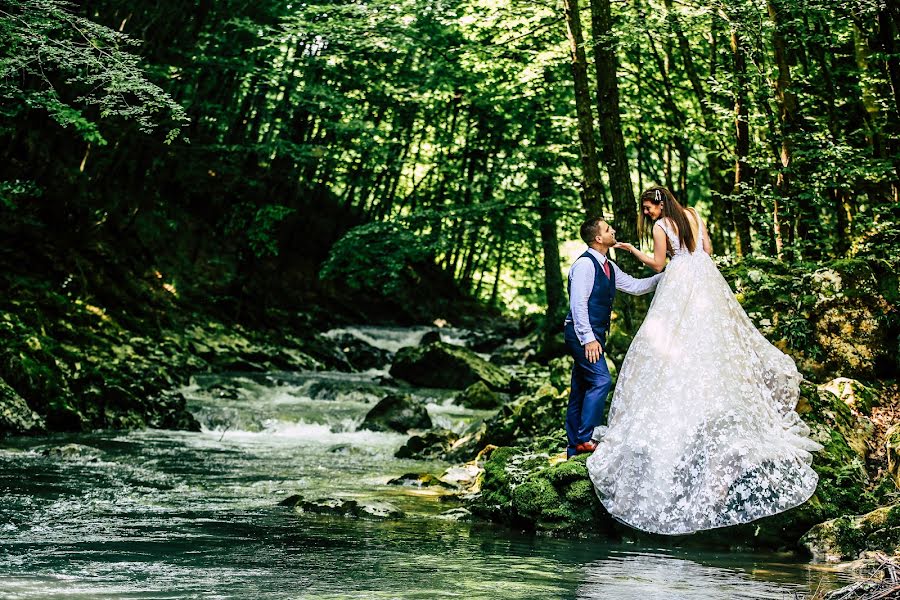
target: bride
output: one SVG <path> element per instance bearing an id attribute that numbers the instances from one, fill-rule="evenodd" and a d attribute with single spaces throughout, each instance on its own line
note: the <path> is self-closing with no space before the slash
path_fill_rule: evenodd
<path id="1" fill-rule="evenodd" d="M 607 427 L 597 427 L 598 446 L 586 463 L 600 500 L 612 516 L 633 527 L 654 533 L 679 534 L 744 523 L 785 511 L 806 501 L 816 490 L 818 475 L 810 468 L 811 452 L 822 448 L 808 437 L 809 430 L 795 411 L 801 377 L 792 359 L 770 344 L 755 328 L 710 257 L 712 248 L 703 222 L 695 210 L 682 207 L 667 188 L 653 187 L 641 194 L 640 232 L 654 241 L 652 257 L 623 242 L 614 247 L 628 251 L 657 272 L 666 268 L 644 322 L 635 336 L 621 368 L 610 409 Z"/>

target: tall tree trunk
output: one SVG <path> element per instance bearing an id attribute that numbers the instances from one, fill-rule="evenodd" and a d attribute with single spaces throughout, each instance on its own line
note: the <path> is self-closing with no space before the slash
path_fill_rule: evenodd
<path id="1" fill-rule="evenodd" d="M 711 212 L 708 227 L 711 240 L 714 246 L 720 248 L 724 248 L 724 197 L 731 191 L 732 185 L 724 174 L 725 170 L 716 138 L 717 122 L 710 101 L 693 58 L 695 53 L 685 35 L 676 11 L 673 10 L 673 0 L 665 0 L 666 10 L 678 43 L 679 51 L 685 70 L 699 108 L 705 129 L 707 169 L 709 183 Z M 711 21 L 710 42 L 710 76 L 714 77 L 717 60 L 717 43 L 718 37 L 717 20 L 714 15 Z"/>
<path id="2" fill-rule="evenodd" d="M 612 198 L 612 205 L 617 228 L 623 235 L 628 237 L 637 235 L 637 206 L 630 174 L 621 122 L 617 73 L 616 46 L 612 29 L 611 0 L 591 0 L 592 34 L 595 43 L 594 54 L 597 82 L 597 97 L 599 121 L 602 143 L 602 155 L 606 164 Z M 636 266 L 636 260 L 626 254 L 619 258 L 620 263 L 630 266 Z"/>
<path id="3" fill-rule="evenodd" d="M 897 139 L 900 135 L 900 45 L 898 41 L 900 37 L 900 0 L 887 0 L 879 13 L 878 22 L 879 42 L 881 51 L 884 57 L 884 67 L 887 73 L 893 95 L 893 110 L 889 112 L 888 123 L 889 131 L 888 151 L 891 156 L 897 156 L 900 144 Z M 893 183 L 893 197 L 896 202 L 900 193 L 900 159 L 894 158 L 896 179 Z"/>
<path id="4" fill-rule="evenodd" d="M 582 204 L 587 215 L 602 215 L 601 185 L 593 123 L 586 56 L 578 0 L 563 0 L 572 70 L 583 176 Z"/>
<path id="5" fill-rule="evenodd" d="M 735 233 L 735 252 L 741 258 L 752 254 L 750 223 L 749 215 L 750 205 L 745 195 L 749 190 L 753 176 L 753 171 L 747 160 L 750 147 L 749 117 L 748 110 L 746 56 L 736 27 L 732 25 L 731 36 L 731 44 L 733 60 L 734 85 L 735 145 L 735 174 L 732 195 L 731 211 Z"/>
<path id="6" fill-rule="evenodd" d="M 781 30 L 783 26 L 784 12 L 779 0 L 767 0 L 767 7 L 772 26 L 772 39 L 775 63 L 779 72 L 775 82 L 775 96 L 778 107 L 781 130 L 780 138 L 779 165 L 776 181 L 777 192 L 773 212 L 773 222 L 775 230 L 776 253 L 780 257 L 784 256 L 786 246 L 794 245 L 794 220 L 810 218 L 804 212 L 791 206 L 791 178 L 789 169 L 793 157 L 792 140 L 796 131 L 797 111 L 797 101 L 792 89 L 791 71 L 788 61 L 786 40 Z M 805 233 L 807 227 L 801 226 L 801 233 Z"/>
<path id="7" fill-rule="evenodd" d="M 555 194 L 553 174 L 553 165 L 549 154 L 546 150 L 546 145 L 550 142 L 549 119 L 537 124 L 535 140 L 538 154 L 536 164 L 538 175 L 537 180 L 539 227 L 543 254 L 544 280 L 547 308 L 544 324 L 543 347 L 544 351 L 550 351 L 555 334 L 559 332 L 565 313 L 565 301 L 560 263 L 559 244 L 557 232 L 557 221 L 553 201 Z"/>

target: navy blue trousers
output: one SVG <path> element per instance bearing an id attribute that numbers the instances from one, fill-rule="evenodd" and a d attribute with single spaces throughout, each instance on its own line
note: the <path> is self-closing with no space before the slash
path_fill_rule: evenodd
<path id="1" fill-rule="evenodd" d="M 575 333 L 573 323 L 567 323 L 564 336 L 567 348 L 574 359 L 571 381 L 571 390 L 566 417 L 566 428 L 568 441 L 567 452 L 569 458 L 576 453 L 575 446 L 590 440 L 595 427 L 601 424 L 606 400 L 611 387 L 612 381 L 605 359 L 604 353 L 596 363 L 591 363 L 586 359 L 584 350 Z"/>

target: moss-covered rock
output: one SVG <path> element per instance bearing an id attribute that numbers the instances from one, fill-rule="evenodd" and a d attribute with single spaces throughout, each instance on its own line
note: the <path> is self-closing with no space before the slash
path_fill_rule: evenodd
<path id="1" fill-rule="evenodd" d="M 822 385 L 822 389 L 826 390 L 834 394 L 839 398 L 849 407 L 854 411 L 863 415 L 871 415 L 873 408 L 879 405 L 881 401 L 880 396 L 878 391 L 856 380 L 848 378 L 840 377 L 832 380 Z"/>
<path id="2" fill-rule="evenodd" d="M 802 371 L 814 378 L 841 376 L 870 379 L 877 375 L 897 374 L 890 336 L 896 337 L 898 310 L 885 296 L 868 261 L 859 259 L 834 261 L 826 264 L 788 264 L 772 259 L 745 259 L 722 268 L 723 275 L 732 283 L 737 297 L 758 328 L 772 341 L 793 355 Z"/>
<path id="3" fill-rule="evenodd" d="M 442 342 L 434 342 L 423 346 L 401 348 L 396 354 L 390 370 L 390 375 L 417 385 L 428 387 L 456 389 L 461 390 L 480 381 L 493 390 L 500 391 L 508 389 L 511 381 L 510 375 L 498 367 L 489 363 L 468 349 Z"/>
<path id="4" fill-rule="evenodd" d="M 395 478 L 391 479 L 386 483 L 390 485 L 419 488 L 428 487 L 438 487 L 446 489 L 456 489 L 456 486 L 443 481 L 433 474 L 425 473 L 408 473 Z"/>
<path id="5" fill-rule="evenodd" d="M 389 394 L 367 413 L 359 428 L 375 431 L 395 431 L 404 433 L 412 429 L 431 429 L 432 423 L 423 402 L 405 394 Z"/>
<path id="6" fill-rule="evenodd" d="M 7 433 L 18 434 L 25 434 L 45 430 L 45 424 L 42 418 L 28 407 L 27 403 L 2 379 L 0 379 L 0 436 Z"/>
<path id="7" fill-rule="evenodd" d="M 305 499 L 296 495 L 290 497 L 279 503 L 283 506 L 292 506 L 295 511 L 299 513 L 358 518 L 372 520 L 391 520 L 405 517 L 404 512 L 390 503 L 380 501 L 331 498 Z"/>
<path id="8" fill-rule="evenodd" d="M 561 392 L 547 381 L 547 368 L 527 369 L 526 379 L 518 379 L 526 391 L 503 405 L 495 415 L 486 420 L 474 430 L 467 433 L 458 440 L 444 458 L 451 461 L 470 461 L 487 446 L 501 446 L 522 445 L 533 449 L 554 453 L 562 451 L 567 443 L 564 425 L 568 396 L 567 392 Z M 517 378 L 521 377 L 523 373 L 518 373 Z"/>
<path id="9" fill-rule="evenodd" d="M 480 494 L 471 499 L 470 508 L 475 514 L 518 527 L 569 535 L 582 535 L 600 532 L 612 529 L 612 521 L 600 503 L 587 476 L 585 454 L 569 460 L 552 459 L 545 453 L 537 453 L 516 447 L 502 447 L 494 450 L 485 462 Z"/>
<path id="10" fill-rule="evenodd" d="M 900 552 L 900 504 L 878 508 L 860 516 L 842 516 L 819 524 L 810 529 L 800 540 L 800 544 L 816 559 L 834 562 L 857 558 L 863 551 L 880 551 L 891 555 Z"/>
<path id="11" fill-rule="evenodd" d="M 467 408 L 472 409 L 493 409 L 498 407 L 503 404 L 504 398 L 498 393 L 493 391 L 482 381 L 478 381 L 468 387 L 455 397 L 454 402 Z"/>

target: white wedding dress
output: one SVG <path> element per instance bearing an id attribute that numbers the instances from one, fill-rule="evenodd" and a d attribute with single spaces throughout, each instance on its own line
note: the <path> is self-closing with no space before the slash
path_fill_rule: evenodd
<path id="1" fill-rule="evenodd" d="M 658 534 L 680 534 L 743 523 L 788 510 L 806 501 L 814 492 L 819 478 L 810 466 L 811 453 L 822 447 L 808 437 L 809 430 L 795 411 L 801 377 L 792 359 L 770 344 L 753 325 L 709 255 L 702 250 L 702 225 L 697 234 L 697 250 L 692 253 L 680 247 L 673 227 L 659 221 L 672 247 L 672 256 L 643 323 L 632 342 L 621 368 L 609 413 L 608 426 L 597 428 L 598 446 L 586 464 L 600 500 L 612 516 L 633 527 Z"/>

